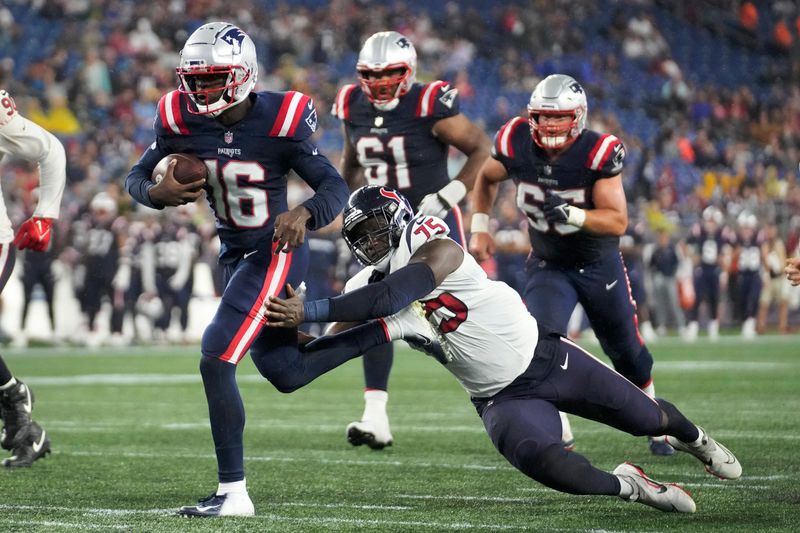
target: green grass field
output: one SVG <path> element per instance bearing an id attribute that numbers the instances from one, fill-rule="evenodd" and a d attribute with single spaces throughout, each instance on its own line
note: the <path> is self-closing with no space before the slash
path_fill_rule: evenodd
<path id="1" fill-rule="evenodd" d="M 745 469 L 741 480 L 724 482 L 706 474 L 698 461 L 684 454 L 669 458 L 650 456 L 645 441 L 585 420 L 572 418 L 578 449 L 598 466 L 610 470 L 625 459 L 642 465 L 655 479 L 680 482 L 693 493 L 699 510 L 693 515 L 672 515 L 614 498 L 569 496 L 546 489 L 513 469 L 493 448 L 463 390 L 443 367 L 415 352 L 400 350 L 395 360 L 390 405 L 395 445 L 381 452 L 346 444 L 343 427 L 361 413 L 361 362 L 354 360 L 293 395 L 281 395 L 257 374 L 249 358 L 240 365 L 239 380 L 248 415 L 245 437 L 248 485 L 258 516 L 247 519 L 186 520 L 173 515 L 176 508 L 206 495 L 216 487 L 215 463 L 195 348 L 147 348 L 89 351 L 84 349 L 7 351 L 4 355 L 15 374 L 29 382 L 37 397 L 33 415 L 50 433 L 54 453 L 29 469 L 0 471 L 0 531 L 355 531 L 529 530 L 534 531 L 798 531 L 800 515 L 800 337 L 767 338 L 751 343 L 725 336 L 718 344 L 685 345 L 676 340 L 654 344 L 656 389 L 735 452 Z"/>

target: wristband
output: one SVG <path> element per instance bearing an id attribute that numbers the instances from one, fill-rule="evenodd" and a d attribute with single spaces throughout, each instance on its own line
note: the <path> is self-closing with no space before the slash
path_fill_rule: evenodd
<path id="1" fill-rule="evenodd" d="M 489 233 L 489 215 L 485 213 L 473 213 L 471 220 L 471 225 L 470 232 L 473 233 L 480 233 L 478 232 Z"/>
<path id="2" fill-rule="evenodd" d="M 584 225 L 586 217 L 586 213 L 583 209 L 573 206 L 568 206 L 568 213 L 567 224 L 580 228 Z"/>
<path id="3" fill-rule="evenodd" d="M 463 199 L 467 192 L 467 188 L 461 180 L 454 179 L 438 191 L 437 194 L 440 200 L 449 209 L 458 204 Z"/>
<path id="4" fill-rule="evenodd" d="M 329 322 L 328 318 L 330 307 L 330 300 L 328 299 L 308 301 L 303 303 L 304 315 L 303 322 Z"/>

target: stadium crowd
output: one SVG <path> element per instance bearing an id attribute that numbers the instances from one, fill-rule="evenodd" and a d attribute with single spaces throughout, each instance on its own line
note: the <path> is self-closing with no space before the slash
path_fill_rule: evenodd
<path id="1" fill-rule="evenodd" d="M 701 322 L 715 335 L 716 300 L 701 306 L 708 291 L 694 283 L 694 271 L 705 259 L 700 229 L 719 234 L 720 251 L 714 258 L 716 280 L 722 288 L 720 322 L 751 337 L 775 327 L 784 334 L 797 324 L 798 291 L 790 291 L 781 266 L 800 250 L 800 186 L 796 183 L 800 153 L 800 11 L 790 2 L 681 2 L 669 9 L 654 0 L 620 0 L 607 6 L 589 0 L 512 2 L 382 3 L 363 0 L 280 2 L 250 0 L 238 3 L 235 12 L 222 0 L 131 2 L 120 0 L 11 0 L 0 8 L 0 84 L 14 96 L 23 114 L 61 138 L 68 152 L 67 188 L 53 246 L 46 254 L 27 252 L 21 266 L 26 311 L 37 284 L 47 289 L 56 274 L 69 276 L 86 325 L 76 338 L 94 338 L 85 332 L 104 331 L 127 343 L 141 317 L 165 339 L 173 308 L 181 309 L 180 330 L 185 330 L 196 262 L 205 262 L 218 281 L 213 218 L 203 204 L 164 213 L 136 206 L 122 189 L 123 177 L 152 138 L 153 119 L 160 96 L 176 87 L 177 52 L 189 34 L 206 20 L 225 19 L 241 26 L 255 39 L 261 62 L 258 90 L 298 90 L 312 96 L 319 110 L 330 109 L 338 86 L 355 81 L 355 55 L 366 36 L 389 27 L 410 36 L 420 55 L 420 80 L 447 79 L 459 89 L 463 112 L 492 135 L 517 109 L 521 113 L 535 84 L 552 71 L 571 74 L 588 89 L 590 128 L 618 135 L 628 152 L 624 179 L 631 217 L 629 235 L 623 243 L 643 326 L 650 322 L 663 334 L 672 328 L 693 339 Z M 483 267 L 519 290 L 528 243 L 526 221 L 516 208 L 513 183 L 502 189 L 492 224 L 499 253 Z M 340 291 L 351 267 L 336 224 L 311 235 L 310 298 L 319 298 Z M 0 167 L 0 179 L 17 184 L 5 192 L 9 213 L 15 224 L 31 215 L 38 172 L 30 163 L 8 158 Z M 340 158 L 341 138 L 337 122 L 322 112 L 317 143 L 334 163 Z M 297 181 L 290 189 L 290 203 L 299 203 L 309 192 Z M 743 272 L 754 269 L 762 283 L 758 291 L 743 281 Z M 99 327 L 96 317 L 105 304 L 110 323 Z M 452 154 L 451 176 L 464 161 Z M 649 307 L 647 299 L 671 303 Z"/>

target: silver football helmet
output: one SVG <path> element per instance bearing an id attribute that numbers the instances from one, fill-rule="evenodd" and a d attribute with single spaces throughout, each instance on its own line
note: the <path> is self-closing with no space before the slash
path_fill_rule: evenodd
<path id="1" fill-rule="evenodd" d="M 577 81 L 569 76 L 561 74 L 553 74 L 542 80 L 535 88 L 531 95 L 528 106 L 529 122 L 532 137 L 536 144 L 545 149 L 559 149 L 574 141 L 586 127 L 588 108 L 585 91 Z M 569 116 L 572 120 L 563 124 L 540 124 L 541 115 L 552 117 Z"/>
<path id="2" fill-rule="evenodd" d="M 723 214 L 719 208 L 713 205 L 709 205 L 703 210 L 702 215 L 703 222 L 716 224 L 718 226 L 722 224 L 724 218 Z"/>
<path id="3" fill-rule="evenodd" d="M 402 96 L 408 92 L 415 81 L 417 62 L 417 56 L 414 46 L 408 38 L 395 31 L 377 32 L 367 39 L 359 54 L 356 68 L 362 90 L 373 104 L 386 104 Z"/>
<path id="4" fill-rule="evenodd" d="M 244 101 L 253 89 L 257 81 L 258 67 L 255 46 L 251 38 L 239 28 L 231 24 L 223 22 L 211 22 L 200 27 L 188 38 L 180 54 L 180 65 L 176 70 L 181 82 L 179 91 L 187 95 L 197 108 L 189 107 L 189 112 L 216 117 L 223 111 Z"/>

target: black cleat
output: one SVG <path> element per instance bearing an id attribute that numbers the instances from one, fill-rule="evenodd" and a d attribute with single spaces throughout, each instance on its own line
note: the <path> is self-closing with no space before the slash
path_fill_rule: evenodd
<path id="1" fill-rule="evenodd" d="M 14 450 L 25 442 L 31 430 L 31 415 L 34 398 L 29 388 L 19 380 L 14 386 L 0 393 L 0 416 L 4 423 L 0 437 L 0 446 L 7 450 Z"/>
<path id="2" fill-rule="evenodd" d="M 30 423 L 30 429 L 27 440 L 24 444 L 14 449 L 11 457 L 7 458 L 2 461 L 3 466 L 10 468 L 30 467 L 34 461 L 45 456 L 51 452 L 51 446 L 45 430 L 36 422 Z"/>
<path id="3" fill-rule="evenodd" d="M 181 507 L 178 511 L 178 515 L 185 517 L 208 517 L 231 516 L 254 516 L 254 506 L 247 493 L 230 493 L 222 495 L 212 494 L 207 497 L 198 501 L 196 505 Z"/>

